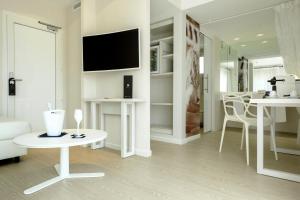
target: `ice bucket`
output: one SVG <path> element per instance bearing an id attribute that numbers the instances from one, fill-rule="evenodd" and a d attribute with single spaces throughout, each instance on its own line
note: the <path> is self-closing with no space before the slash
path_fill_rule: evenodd
<path id="1" fill-rule="evenodd" d="M 64 118 L 65 112 L 64 110 L 52 110 L 48 111 L 45 111 L 44 114 L 44 120 L 46 128 L 47 134 L 49 136 L 57 136 L 61 135 L 61 133 L 63 129 Z"/>

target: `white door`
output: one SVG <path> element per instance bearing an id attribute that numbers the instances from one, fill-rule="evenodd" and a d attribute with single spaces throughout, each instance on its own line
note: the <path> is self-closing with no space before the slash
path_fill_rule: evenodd
<path id="1" fill-rule="evenodd" d="M 47 104 L 50 103 L 55 107 L 55 101 L 56 93 L 55 88 L 56 54 L 56 36 L 54 32 L 49 31 L 43 26 L 38 23 L 38 21 L 27 18 L 12 16 L 7 16 L 7 37 L 8 77 L 16 79 L 16 92 L 15 96 L 8 96 L 7 105 L 8 109 L 7 113 L 9 117 L 30 122 L 33 130 L 44 130 L 43 111 L 47 110 Z"/>
<path id="2" fill-rule="evenodd" d="M 212 43 L 211 39 L 206 36 L 204 36 L 204 87 L 203 85 L 204 91 L 204 126 L 203 130 L 204 132 L 208 132 L 212 130 L 212 86 L 211 82 L 212 82 L 211 76 L 212 72 Z"/>

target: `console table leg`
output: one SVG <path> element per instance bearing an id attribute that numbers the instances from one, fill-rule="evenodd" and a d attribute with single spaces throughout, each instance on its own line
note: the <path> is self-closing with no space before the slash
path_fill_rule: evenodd
<path id="1" fill-rule="evenodd" d="M 128 108 L 127 107 L 127 103 L 123 102 L 121 104 L 121 157 L 123 158 L 127 157 L 127 145 L 128 147 L 127 140 L 128 136 L 127 117 Z"/>
<path id="2" fill-rule="evenodd" d="M 93 129 L 97 129 L 97 103 L 93 102 L 91 104 L 91 117 L 92 127 Z M 97 149 L 97 145 L 96 143 L 92 143 L 91 145 L 91 149 Z"/>
<path id="3" fill-rule="evenodd" d="M 94 102 L 92 102 L 91 105 L 91 115 L 92 127 L 93 129 L 97 129 L 98 127 L 97 128 L 98 120 L 98 104 Z M 104 143 L 104 141 L 99 141 L 101 142 L 96 142 L 91 144 L 91 149 L 95 149 L 102 148 L 105 146 Z M 102 124 L 102 114 L 101 116 L 101 124 L 100 128 L 103 129 Z M 100 112 L 102 112 L 102 107 L 101 105 L 103 104 L 100 104 Z"/>
<path id="4" fill-rule="evenodd" d="M 131 156 L 135 154 L 135 104 L 133 103 L 128 103 L 122 102 L 121 105 L 121 157 L 123 158 Z M 131 105 L 130 120 L 130 131 L 128 131 L 128 105 Z M 129 140 L 129 145 L 128 143 Z"/>
<path id="5" fill-rule="evenodd" d="M 135 129 L 135 103 L 132 103 L 131 106 L 131 116 L 130 114 L 131 120 L 130 118 L 131 126 L 131 144 L 130 142 L 131 146 L 131 153 L 132 155 L 135 154 L 135 136 L 136 138 Z"/>

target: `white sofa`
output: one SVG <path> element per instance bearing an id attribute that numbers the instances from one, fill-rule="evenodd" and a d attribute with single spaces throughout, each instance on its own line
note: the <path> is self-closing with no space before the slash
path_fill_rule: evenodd
<path id="1" fill-rule="evenodd" d="M 16 121 L 3 118 L 0 117 L 0 160 L 5 159 L 12 158 L 16 158 L 16 161 L 19 161 L 20 156 L 26 155 L 27 153 L 27 149 L 18 146 L 12 142 L 12 139 L 17 136 L 27 133 L 31 133 L 31 127 L 29 123 L 28 122 L 20 121 Z"/>

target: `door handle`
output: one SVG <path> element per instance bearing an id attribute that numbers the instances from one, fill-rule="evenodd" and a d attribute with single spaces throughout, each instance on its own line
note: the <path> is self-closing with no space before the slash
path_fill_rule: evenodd
<path id="1" fill-rule="evenodd" d="M 9 96 L 15 96 L 16 94 L 16 81 L 22 81 L 22 79 L 9 78 L 8 82 Z"/>
<path id="2" fill-rule="evenodd" d="M 209 89 L 208 91 L 208 82 L 209 84 L 208 79 L 208 75 L 204 75 L 204 82 L 203 80 L 204 84 L 203 82 L 204 86 L 204 92 L 208 93 Z M 205 85 L 205 83 L 206 83 L 206 84 Z"/>

